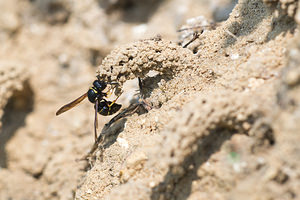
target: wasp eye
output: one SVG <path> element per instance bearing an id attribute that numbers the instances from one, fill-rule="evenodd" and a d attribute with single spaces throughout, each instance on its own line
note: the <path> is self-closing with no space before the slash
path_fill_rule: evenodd
<path id="1" fill-rule="evenodd" d="M 93 83 L 93 86 L 97 88 L 97 90 L 101 91 L 105 89 L 107 85 L 104 81 L 95 80 Z"/>

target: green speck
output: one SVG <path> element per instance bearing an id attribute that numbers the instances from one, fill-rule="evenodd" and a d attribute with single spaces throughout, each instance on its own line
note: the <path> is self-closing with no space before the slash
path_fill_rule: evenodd
<path id="1" fill-rule="evenodd" d="M 229 155 L 230 160 L 233 162 L 238 162 L 240 159 L 240 155 L 236 152 L 230 152 Z"/>

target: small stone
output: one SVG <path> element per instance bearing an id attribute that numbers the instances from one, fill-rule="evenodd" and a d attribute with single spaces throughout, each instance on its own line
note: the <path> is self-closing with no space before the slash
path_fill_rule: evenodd
<path id="1" fill-rule="evenodd" d="M 125 138 L 118 137 L 117 140 L 118 143 L 122 148 L 127 149 L 128 149 L 129 145 L 127 141 L 128 140 L 123 139 Z"/>
<path id="2" fill-rule="evenodd" d="M 237 60 L 239 58 L 239 54 L 233 54 L 229 57 L 233 60 Z"/>
<path id="3" fill-rule="evenodd" d="M 153 181 L 152 180 L 149 184 L 150 189 L 151 188 L 155 187 L 155 182 Z"/>

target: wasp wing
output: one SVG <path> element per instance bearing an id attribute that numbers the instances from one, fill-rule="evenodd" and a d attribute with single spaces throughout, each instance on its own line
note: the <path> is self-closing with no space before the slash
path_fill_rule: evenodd
<path id="1" fill-rule="evenodd" d="M 67 111 L 72 108 L 76 106 L 87 97 L 87 93 L 84 94 L 73 101 L 61 107 L 56 113 L 56 115 L 60 115 L 62 113 Z"/>

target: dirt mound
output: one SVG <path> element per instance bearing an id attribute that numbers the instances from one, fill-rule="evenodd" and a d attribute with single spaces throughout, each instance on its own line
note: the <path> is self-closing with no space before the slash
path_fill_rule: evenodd
<path id="1" fill-rule="evenodd" d="M 231 6 L 233 1 L 220 1 L 212 3 L 176 0 L 172 1 L 87 1 L 72 3 L 68 1 L 33 1 L 15 2 L 18 8 L 9 3 L 4 5 L 11 11 L 0 15 L 0 21 L 7 19 L 13 20 L 12 26 L 0 22 L 0 41 L 4 41 L 0 56 L 4 60 L 12 60 L 14 64 L 0 64 L 0 109 L 2 113 L 1 142 L 0 199 L 188 199 L 299 199 L 299 133 L 299 108 L 300 96 L 299 45 L 300 39 L 297 27 L 298 1 L 239 1 L 226 21 L 214 25 L 212 29 L 193 28 L 189 33 L 195 40 L 185 48 L 177 44 L 176 28 L 185 23 L 185 19 L 202 15 L 212 21 L 220 10 L 217 5 Z M 93 162 L 77 161 L 93 147 L 93 106 L 87 102 L 55 118 L 55 111 L 62 105 L 71 101 L 85 92 L 98 74 L 102 79 L 119 82 L 123 92 L 118 102 L 123 104 L 123 110 L 134 97 L 129 91 L 137 88 L 137 82 L 128 83 L 130 79 L 142 78 L 144 99 L 154 108 L 145 113 L 135 113 L 114 123 L 103 132 L 103 138 L 96 149 Z M 99 116 L 99 129 L 112 118 Z M 153 5 L 153 9 L 145 10 L 149 5 Z M 119 89 L 115 94 L 121 94 Z"/>

